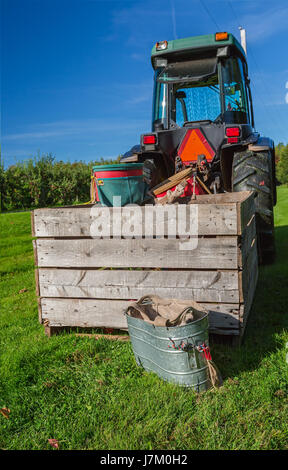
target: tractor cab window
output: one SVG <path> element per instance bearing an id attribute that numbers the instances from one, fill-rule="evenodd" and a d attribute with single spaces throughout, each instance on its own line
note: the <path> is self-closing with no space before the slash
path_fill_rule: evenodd
<path id="1" fill-rule="evenodd" d="M 218 61 L 217 57 L 207 57 L 203 59 L 198 59 L 172 63 L 155 71 L 155 82 L 153 106 L 153 126 L 159 123 L 165 128 L 172 127 L 182 127 L 185 123 L 203 121 L 248 124 L 252 121 L 249 112 L 245 76 L 242 63 L 239 58 L 233 57 Z"/>
<path id="2" fill-rule="evenodd" d="M 183 85 L 175 84 L 173 87 L 172 96 L 171 117 L 179 126 L 183 126 L 185 122 L 191 122 L 207 120 L 214 121 L 221 115 L 220 94 L 217 74 L 205 82 L 198 82 L 192 85 L 188 83 Z"/>
<path id="3" fill-rule="evenodd" d="M 185 122 L 191 122 L 207 120 L 213 121 L 221 115 L 221 109 L 219 83 L 217 69 L 217 60 L 215 56 L 204 60 L 194 60 L 185 62 L 171 63 L 159 73 L 158 79 L 158 83 L 169 84 L 169 110 L 170 124 L 174 122 L 178 126 L 183 126 Z"/>
<path id="4" fill-rule="evenodd" d="M 249 123 L 249 112 L 247 102 L 245 79 L 242 63 L 239 59 L 231 57 L 224 62 L 222 69 L 224 99 L 224 111 L 223 115 L 225 123 L 237 123 L 242 124 Z"/>

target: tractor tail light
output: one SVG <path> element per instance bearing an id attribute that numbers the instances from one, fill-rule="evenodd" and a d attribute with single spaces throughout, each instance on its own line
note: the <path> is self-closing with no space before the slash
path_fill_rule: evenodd
<path id="1" fill-rule="evenodd" d="M 227 140 L 228 143 L 238 143 L 238 137 L 228 137 Z"/>
<path id="2" fill-rule="evenodd" d="M 156 136 L 154 135 L 144 135 L 143 138 L 143 144 L 146 145 L 152 144 L 156 144 Z"/>
<path id="3" fill-rule="evenodd" d="M 230 127 L 226 128 L 226 136 L 229 137 L 239 137 L 240 135 L 240 128 L 238 127 Z"/>

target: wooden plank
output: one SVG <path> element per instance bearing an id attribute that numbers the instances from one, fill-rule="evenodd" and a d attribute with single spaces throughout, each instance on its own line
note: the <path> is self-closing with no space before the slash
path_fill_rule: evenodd
<path id="1" fill-rule="evenodd" d="M 244 270 L 242 274 L 243 292 L 244 302 L 242 312 L 240 316 L 241 322 L 242 334 L 243 334 L 248 318 L 253 302 L 257 285 L 258 277 L 258 263 L 257 248 L 256 243 L 252 248 Z"/>
<path id="2" fill-rule="evenodd" d="M 251 223 L 251 219 L 255 213 L 255 194 L 252 190 L 251 192 L 246 192 L 248 193 L 248 197 L 247 197 L 240 202 L 240 200 L 237 204 L 238 222 L 238 234 L 241 235 L 245 230 L 247 226 Z"/>
<path id="3" fill-rule="evenodd" d="M 37 269 L 34 270 L 35 282 L 36 292 L 36 296 L 40 296 L 40 291 L 39 274 L 39 270 Z M 38 260 L 37 245 L 36 240 L 32 240 L 33 249 L 34 261 L 34 265 L 37 266 L 38 264 Z M 38 305 L 38 319 L 41 324 L 42 322 L 42 316 L 41 303 L 38 297 L 37 301 Z"/>
<path id="4" fill-rule="evenodd" d="M 218 303 L 204 303 L 200 302 L 209 312 L 209 332 L 217 334 L 239 334 L 240 330 L 239 304 Z"/>
<path id="5" fill-rule="evenodd" d="M 34 215 L 34 211 L 32 210 L 30 215 L 31 219 L 31 231 L 32 237 L 35 237 L 36 236 L 35 233 Z"/>
<path id="6" fill-rule="evenodd" d="M 255 277 L 257 283 L 258 269 L 258 265 L 257 244 L 255 239 L 255 242 L 250 249 L 248 256 L 244 265 L 242 271 L 239 271 L 239 287 L 241 287 L 240 294 L 240 302 L 245 303 L 250 295 L 249 293 L 251 289 L 255 284 Z"/>
<path id="7" fill-rule="evenodd" d="M 41 268 L 39 272 L 41 297 L 107 298 L 116 299 L 137 299 L 148 293 L 165 297 L 184 299 L 190 298 L 197 301 L 216 302 L 239 302 L 238 277 L 238 271 L 184 271 L 118 270 L 112 270 L 52 269 Z"/>
<path id="8" fill-rule="evenodd" d="M 229 329 L 223 328 L 225 329 L 218 328 L 214 330 L 209 328 L 209 333 L 215 335 L 225 336 L 232 337 L 238 338 L 239 336 L 239 329 Z M 238 341 L 237 343 L 234 344 L 238 344 Z"/>
<path id="9" fill-rule="evenodd" d="M 240 324 L 239 315 L 234 315 L 228 314 L 224 312 L 220 312 L 210 311 L 209 314 L 209 330 L 211 333 L 215 333 L 222 334 L 219 330 L 223 331 L 224 329 L 229 331 L 233 330 L 239 334 L 240 332 Z"/>
<path id="10" fill-rule="evenodd" d="M 83 299 L 59 298 L 42 298 L 41 300 L 44 323 L 49 323 L 50 327 L 70 326 L 102 328 L 103 327 L 121 329 L 127 329 L 127 323 L 123 312 L 130 303 L 126 300 Z M 209 327 L 211 331 L 216 332 L 221 329 L 228 331 L 239 332 L 239 304 L 200 303 L 209 311 Z"/>
<path id="11" fill-rule="evenodd" d="M 227 203 L 231 204 L 240 202 L 240 203 L 247 199 L 251 194 L 251 191 L 243 191 L 239 192 L 230 192 L 214 194 L 196 195 L 195 199 L 190 201 L 189 203 L 192 204 L 227 204 Z"/>
<path id="12" fill-rule="evenodd" d="M 77 267 L 84 268 L 107 267 L 142 267 L 147 268 L 151 267 L 187 269 L 238 269 L 238 254 L 237 237 L 219 237 L 217 238 L 202 238 L 184 241 L 169 239 L 122 239 L 118 240 L 110 239 L 105 240 L 87 239 L 58 240 L 42 239 L 37 239 L 38 261 L 38 267 Z"/>
<path id="13" fill-rule="evenodd" d="M 239 257 L 239 267 L 243 267 L 244 266 L 246 262 L 250 252 L 253 245 L 256 244 L 256 223 L 255 214 L 253 214 L 243 232 L 241 236 L 241 244 L 239 252 L 240 256 Z"/>
<path id="14" fill-rule="evenodd" d="M 49 321 L 49 326 L 70 326 L 102 328 L 103 327 L 120 329 L 123 328 L 127 328 L 127 322 L 125 317 L 123 314 L 124 309 L 128 306 L 129 302 L 121 300 L 77 299 L 66 298 L 68 299 L 41 298 L 43 319 Z"/>
<path id="15" fill-rule="evenodd" d="M 40 293 L 40 288 L 39 275 L 39 271 L 36 267 L 34 270 L 35 282 L 36 291 L 36 295 L 38 296 L 42 295 Z"/>
<path id="16" fill-rule="evenodd" d="M 96 237 L 100 238 L 120 237 L 122 233 L 125 238 L 138 237 L 155 237 L 179 234 L 179 220 L 190 220 L 194 235 L 237 235 L 237 216 L 236 203 L 220 203 L 207 204 L 203 203 L 196 206 L 186 205 L 147 206 L 141 207 L 117 207 L 111 208 L 98 206 L 88 207 L 38 209 L 34 211 L 36 237 Z M 137 227 L 136 233 L 130 227 Z"/>
<path id="17" fill-rule="evenodd" d="M 35 266 L 38 266 L 38 260 L 37 245 L 37 240 L 32 240 L 33 249 L 34 263 Z"/>

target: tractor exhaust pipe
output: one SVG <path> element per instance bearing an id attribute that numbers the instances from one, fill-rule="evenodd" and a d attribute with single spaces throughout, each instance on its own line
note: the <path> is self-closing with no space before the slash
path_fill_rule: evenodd
<path id="1" fill-rule="evenodd" d="M 241 45 L 245 52 L 245 53 L 247 57 L 247 53 L 246 38 L 246 30 L 240 26 L 239 28 L 240 32 L 240 35 Z"/>

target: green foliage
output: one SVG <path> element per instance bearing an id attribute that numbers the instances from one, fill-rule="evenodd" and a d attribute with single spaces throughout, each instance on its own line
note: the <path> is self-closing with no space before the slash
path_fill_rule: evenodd
<path id="1" fill-rule="evenodd" d="M 16 210 L 59 205 L 71 205 L 81 203 L 88 202 L 90 198 L 90 181 L 92 166 L 96 164 L 109 164 L 119 162 L 120 157 L 116 160 L 105 160 L 102 158 L 98 161 L 86 163 L 81 161 L 73 163 L 60 161 L 56 161 L 52 154 L 46 155 L 13 165 L 4 170 L 3 166 L 0 165 L 1 210 Z"/>
<path id="2" fill-rule="evenodd" d="M 285 147 L 284 143 L 281 142 L 275 146 L 275 157 L 276 163 L 277 165 L 280 159 L 280 153 L 283 147 Z"/>
<path id="3" fill-rule="evenodd" d="M 283 143 L 279 150 L 279 161 L 276 168 L 276 174 L 279 181 L 283 184 L 288 184 L 288 145 L 283 145 Z"/>

